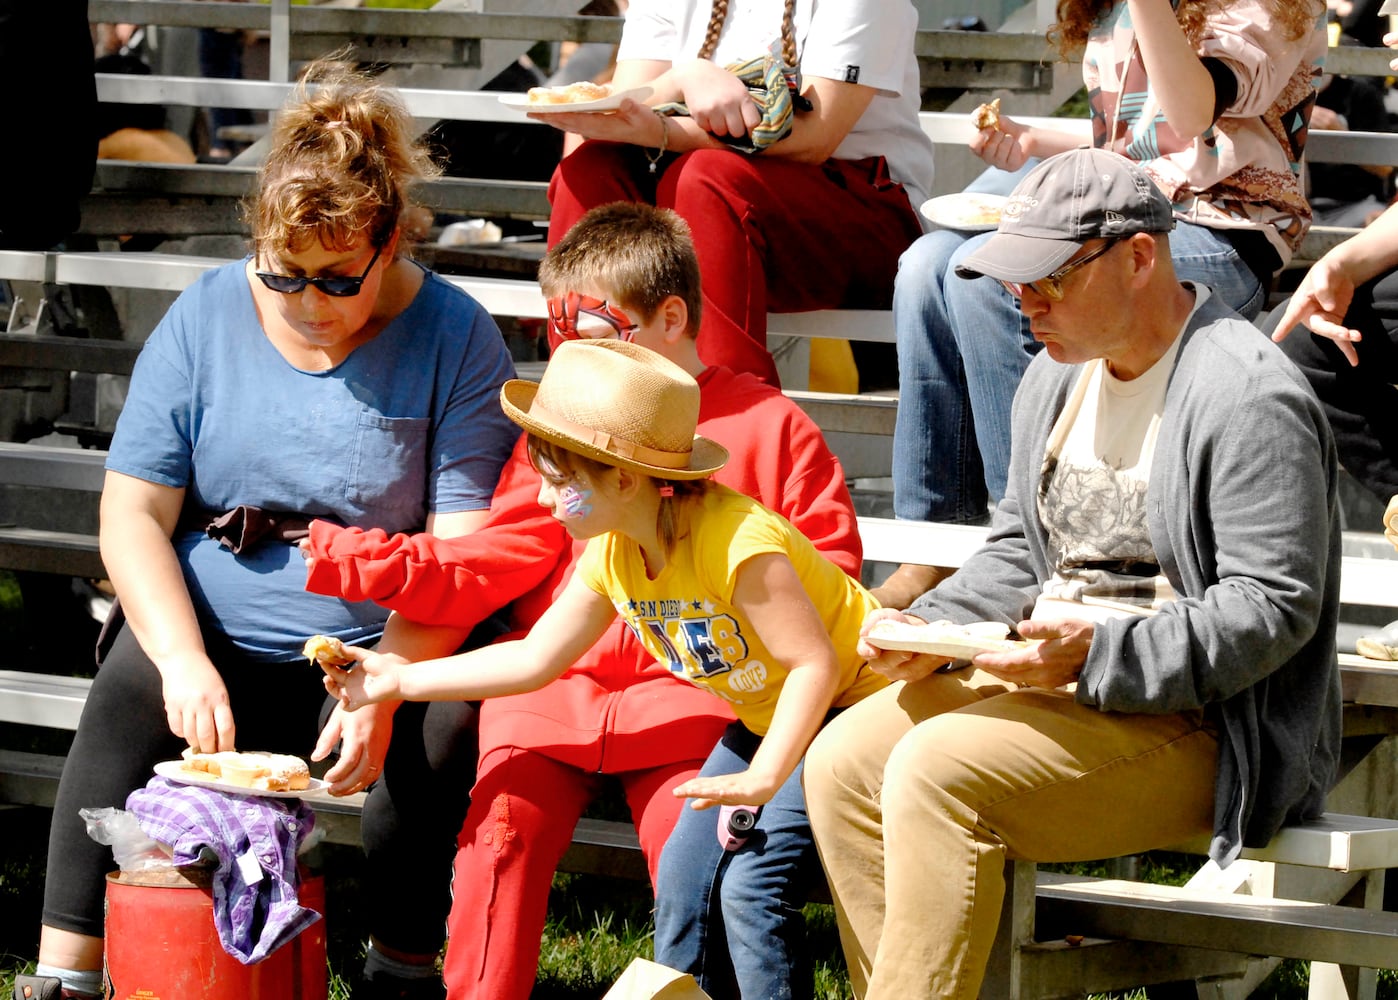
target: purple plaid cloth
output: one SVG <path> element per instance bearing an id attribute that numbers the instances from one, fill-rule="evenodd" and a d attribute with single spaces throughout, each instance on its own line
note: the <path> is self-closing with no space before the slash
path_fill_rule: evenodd
<path id="1" fill-rule="evenodd" d="M 175 866 L 194 864 L 211 854 L 218 859 L 212 886 L 215 924 L 225 950 L 246 965 L 261 960 L 321 917 L 319 913 L 298 904 L 297 848 L 314 827 L 314 813 L 301 799 L 235 795 L 195 785 L 179 784 L 154 776 L 145 787 L 130 793 L 126 805 L 148 837 L 172 847 Z"/>

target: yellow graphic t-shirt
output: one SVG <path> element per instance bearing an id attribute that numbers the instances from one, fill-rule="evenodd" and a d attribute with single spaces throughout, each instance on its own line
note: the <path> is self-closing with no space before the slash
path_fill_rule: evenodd
<path id="1" fill-rule="evenodd" d="M 854 650 L 865 614 L 879 605 L 866 589 L 819 553 L 810 541 L 784 518 L 747 497 L 725 487 L 713 487 L 690 516 L 688 534 L 679 541 L 664 570 L 649 580 L 639 546 L 618 532 L 590 540 L 575 571 L 587 585 L 610 600 L 650 653 L 677 674 L 729 701 L 741 722 L 761 736 L 769 729 L 777 698 L 788 672 L 763 645 L 753 626 L 742 617 L 732 601 L 737 573 L 745 561 L 760 554 L 783 553 L 790 559 L 834 646 L 841 678 L 833 705 L 847 707 L 886 685 L 887 679 L 869 669 Z"/>

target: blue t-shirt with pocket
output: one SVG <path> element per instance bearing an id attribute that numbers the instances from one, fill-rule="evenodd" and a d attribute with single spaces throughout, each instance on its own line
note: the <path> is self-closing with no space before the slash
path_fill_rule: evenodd
<path id="1" fill-rule="evenodd" d="M 242 260 L 207 272 L 178 298 L 146 343 L 138 359 L 105 466 L 109 470 L 185 491 L 185 510 L 215 514 L 246 504 L 393 532 L 422 530 L 428 514 L 487 509 L 501 468 L 519 434 L 498 405 L 499 388 L 515 372 L 499 329 L 480 304 L 430 271 L 411 305 L 333 370 L 309 372 L 295 368 L 273 347 L 260 326 Z M 308 635 L 324 632 L 353 642 L 380 635 L 387 612 L 372 602 L 353 603 L 305 592 L 305 564 L 295 546 L 272 541 L 236 556 L 200 531 L 178 530 L 173 541 L 198 615 L 257 660 L 294 660 Z"/>

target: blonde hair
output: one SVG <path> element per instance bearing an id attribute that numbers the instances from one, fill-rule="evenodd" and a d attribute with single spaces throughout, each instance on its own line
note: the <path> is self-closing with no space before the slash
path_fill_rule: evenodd
<path id="1" fill-rule="evenodd" d="M 546 254 L 537 273 L 542 293 L 549 298 L 583 287 L 601 288 L 616 298 L 617 304 L 638 311 L 641 322 L 649 322 L 671 294 L 683 300 L 688 310 L 688 333 L 692 338 L 698 334 L 702 312 L 702 300 L 699 267 L 688 224 L 675 211 L 637 202 L 617 202 L 595 207 L 584 214 Z"/>
<path id="2" fill-rule="evenodd" d="M 712 0 L 711 13 L 704 40 L 697 56 L 701 59 L 711 59 L 716 48 L 720 34 L 728 12 L 729 0 Z M 794 32 L 794 22 L 795 0 L 785 0 L 781 27 L 782 49 L 782 57 L 787 66 L 793 69 L 798 67 L 798 54 L 796 48 Z"/>
<path id="3" fill-rule="evenodd" d="M 1059 0 L 1056 10 L 1057 21 L 1049 28 L 1048 37 L 1066 60 L 1081 51 L 1095 23 L 1107 12 L 1126 0 Z M 1324 10 L 1324 4 L 1314 0 L 1268 0 L 1274 20 L 1280 25 L 1286 38 L 1293 40 L 1300 38 L 1315 28 L 1316 20 Z M 1176 16 L 1190 44 L 1197 48 L 1204 35 L 1208 19 L 1213 13 L 1227 8 L 1233 0 L 1179 0 Z"/>
<path id="4" fill-rule="evenodd" d="M 355 68 L 337 55 L 312 62 L 301 76 L 293 94 L 276 117 L 270 138 L 270 149 L 244 207 L 256 253 L 296 253 L 317 242 L 330 249 L 346 250 L 365 234 L 373 247 L 383 247 L 412 203 L 408 191 L 415 184 L 441 173 L 425 146 L 415 141 L 416 129 L 402 98 L 391 88 Z"/>
<path id="5" fill-rule="evenodd" d="M 668 559 L 683 532 L 683 517 L 689 500 L 704 496 L 714 482 L 710 479 L 670 480 L 652 476 L 645 476 L 661 487 L 669 488 L 672 492 L 668 496 L 662 493 L 657 514 L 657 538 Z M 542 474 L 548 474 L 542 466 L 546 465 L 565 473 L 584 473 L 594 480 L 616 466 L 570 451 L 560 444 L 532 433 L 527 435 L 527 448 L 531 465 Z"/>

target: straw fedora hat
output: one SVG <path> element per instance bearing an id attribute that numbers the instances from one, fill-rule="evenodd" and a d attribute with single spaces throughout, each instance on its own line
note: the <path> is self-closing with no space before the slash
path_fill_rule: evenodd
<path id="1" fill-rule="evenodd" d="M 563 342 L 554 352 L 539 383 L 518 379 L 507 381 L 501 390 L 501 403 L 506 415 L 526 431 L 601 462 L 665 479 L 699 479 L 710 475 L 725 464 L 729 454 L 721 445 L 695 434 L 700 402 L 699 385 L 682 368 L 658 354 L 633 343 L 614 340 L 573 340 Z"/>

